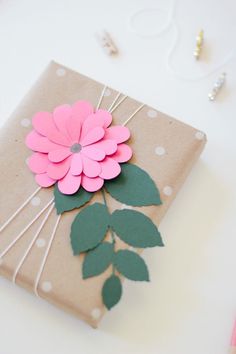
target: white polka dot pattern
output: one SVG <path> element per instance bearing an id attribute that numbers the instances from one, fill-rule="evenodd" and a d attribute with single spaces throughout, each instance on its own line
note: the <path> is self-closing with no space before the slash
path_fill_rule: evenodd
<path id="1" fill-rule="evenodd" d="M 36 196 L 37 197 L 34 197 L 31 201 L 31 205 L 34 206 L 39 206 L 41 202 L 41 199 L 40 198 Z"/>
<path id="2" fill-rule="evenodd" d="M 157 117 L 157 111 L 156 111 L 152 109 L 150 109 L 150 111 L 149 109 L 147 113 L 148 117 L 153 118 Z"/>
<path id="3" fill-rule="evenodd" d="M 166 196 L 170 196 L 172 193 L 172 188 L 170 186 L 166 186 L 163 188 L 163 192 Z"/>
<path id="4" fill-rule="evenodd" d="M 98 308 L 94 308 L 91 312 L 91 314 L 92 318 L 98 320 L 101 316 L 101 310 Z"/>
<path id="5" fill-rule="evenodd" d="M 66 75 L 66 70 L 63 68 L 58 68 L 56 72 L 57 76 L 61 77 Z"/>
<path id="6" fill-rule="evenodd" d="M 39 249 L 40 248 L 44 247 L 46 243 L 46 241 L 44 239 L 40 238 L 38 240 L 37 238 L 36 245 Z"/>
<path id="7" fill-rule="evenodd" d="M 205 135 L 203 132 L 198 131 L 198 132 L 195 133 L 195 135 L 196 139 L 201 140 L 203 140 Z"/>
<path id="8" fill-rule="evenodd" d="M 159 156 L 163 156 L 166 152 L 164 147 L 160 146 L 159 146 L 155 148 L 155 153 Z"/>
<path id="9" fill-rule="evenodd" d="M 133 207 L 125 204 L 122 204 L 121 207 L 121 209 L 133 209 Z"/>
<path id="10" fill-rule="evenodd" d="M 107 88 L 104 93 L 104 97 L 105 96 L 107 97 L 111 95 L 111 90 L 108 88 Z"/>
<path id="11" fill-rule="evenodd" d="M 44 292 L 50 292 L 52 289 L 52 285 L 50 281 L 45 281 L 43 282 L 41 287 Z"/>
<path id="12" fill-rule="evenodd" d="M 31 123 L 30 119 L 25 118 L 23 119 L 22 119 L 20 123 L 21 123 L 21 126 L 26 128 L 30 126 L 31 124 Z"/>

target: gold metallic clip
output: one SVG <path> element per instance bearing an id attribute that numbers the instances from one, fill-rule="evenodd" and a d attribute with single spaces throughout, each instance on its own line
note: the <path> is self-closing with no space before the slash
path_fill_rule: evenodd
<path id="1" fill-rule="evenodd" d="M 204 33 L 202 29 L 197 36 L 196 39 L 196 47 L 194 52 L 194 56 L 197 61 L 199 59 L 203 44 L 204 38 Z"/>

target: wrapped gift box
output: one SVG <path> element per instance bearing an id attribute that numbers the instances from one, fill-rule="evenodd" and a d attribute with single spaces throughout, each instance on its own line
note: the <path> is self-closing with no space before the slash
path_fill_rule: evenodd
<path id="1" fill-rule="evenodd" d="M 81 269 L 83 256 L 74 256 L 71 247 L 69 236 L 72 222 L 78 210 L 64 213 L 38 279 L 40 267 L 44 258 L 57 217 L 57 212 L 53 211 L 27 254 L 27 250 L 45 214 L 41 215 L 15 243 L 16 237 L 31 221 L 53 197 L 53 187 L 42 188 L 4 229 L 1 233 L 0 244 L 0 253 L 5 255 L 0 259 L 0 273 L 5 277 L 31 292 L 36 294 L 51 303 L 76 315 L 95 328 L 106 311 L 102 302 L 101 291 L 104 281 L 110 273 L 110 267 L 99 276 L 83 279 Z M 39 111 L 52 111 L 57 106 L 65 103 L 72 104 L 79 100 L 88 100 L 96 107 L 104 85 L 52 61 L 0 131 L 0 193 L 1 197 L 0 212 L 0 226 L 8 219 L 37 188 L 34 178 L 27 165 L 27 160 L 31 153 L 25 144 L 26 135 L 32 130 L 31 121 L 34 114 Z M 130 144 L 134 153 L 131 162 L 148 172 L 159 188 L 162 201 L 162 205 L 135 208 L 150 217 L 155 224 L 159 224 L 200 154 L 206 142 L 206 137 L 202 132 L 148 106 L 143 106 L 128 124 L 131 134 Z M 121 124 L 137 110 L 141 103 L 127 96 L 113 113 L 113 120 L 115 124 Z M 101 103 L 102 108 L 107 109 L 117 96 L 118 92 L 110 88 L 106 88 Z M 126 207 L 108 195 L 107 200 L 111 210 Z M 92 201 L 102 202 L 101 193 L 97 192 Z M 120 241 L 120 247 L 127 247 Z M 38 280 L 37 289 L 34 288 Z M 151 279 L 155 279 L 154 273 Z M 121 94 L 120 99 L 125 96 Z"/>

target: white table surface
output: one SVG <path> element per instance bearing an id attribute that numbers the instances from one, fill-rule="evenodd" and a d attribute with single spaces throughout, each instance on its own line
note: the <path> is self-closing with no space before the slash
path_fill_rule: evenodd
<path id="1" fill-rule="evenodd" d="M 0 354 L 31 353 L 84 354 L 99 353 L 108 354 L 112 353 L 179 354 L 226 354 L 236 310 L 236 224 L 236 65 L 235 58 L 221 69 L 201 80 L 185 81 L 166 69 L 167 54 L 174 41 L 174 30 L 173 26 L 160 36 L 152 38 L 141 38 L 130 31 L 127 22 L 131 13 L 143 7 L 157 7 L 168 10 L 171 6 L 171 1 L 129 0 L 110 1 L 106 0 L 40 0 L 1 0 L 0 5 L 0 41 L 1 45 L 0 66 L 0 120 L 4 122 L 50 60 L 53 59 L 129 94 L 206 132 L 209 140 L 205 150 L 161 225 L 161 230 L 167 247 L 160 252 L 154 249 L 144 253 L 152 276 L 152 283 L 135 285 L 126 281 L 123 301 L 105 317 L 99 330 L 93 330 L 84 323 L 19 289 L 4 279 L 0 279 Z M 193 78 L 202 73 L 208 73 L 225 60 L 232 50 L 236 51 L 235 35 L 236 31 L 236 4 L 234 0 L 177 0 L 175 16 L 180 33 L 171 62 L 175 72 Z M 116 58 L 106 57 L 94 38 L 94 32 L 103 28 L 109 30 L 120 50 L 120 55 Z M 214 103 L 208 102 L 207 95 L 217 77 L 223 71 L 227 71 L 227 83 Z M 204 58 L 196 63 L 192 57 L 196 32 L 203 27 L 205 33 Z M 153 17 L 140 19 L 139 26 L 144 30 L 153 29 Z M 157 19 L 154 23 L 158 31 L 166 20 L 166 11 L 157 13 Z"/>

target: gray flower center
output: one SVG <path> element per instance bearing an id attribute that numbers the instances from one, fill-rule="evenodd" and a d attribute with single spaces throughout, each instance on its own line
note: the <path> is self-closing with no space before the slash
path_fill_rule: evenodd
<path id="1" fill-rule="evenodd" d="M 82 147 L 79 143 L 76 143 L 72 145 L 70 149 L 71 152 L 74 153 L 79 153 L 81 151 Z"/>

